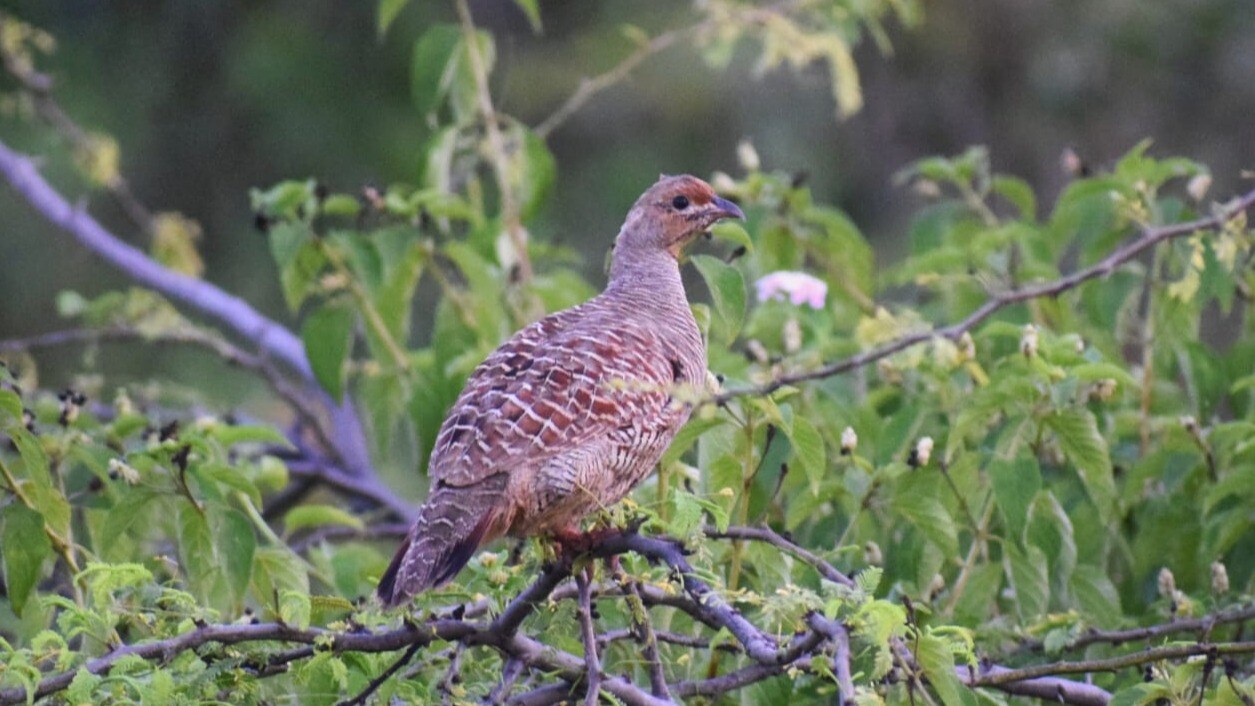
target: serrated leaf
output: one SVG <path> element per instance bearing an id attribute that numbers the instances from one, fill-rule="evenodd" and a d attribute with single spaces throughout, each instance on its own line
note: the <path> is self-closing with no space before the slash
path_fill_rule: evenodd
<path id="1" fill-rule="evenodd" d="M 1079 565 L 1071 577 L 1070 590 L 1076 601 L 1077 605 L 1090 622 L 1100 627 L 1113 628 L 1120 624 L 1123 614 L 1118 591 L 1105 570 L 1097 566 Z"/>
<path id="2" fill-rule="evenodd" d="M 1022 537 L 1027 520 L 1028 508 L 1042 485 L 1041 473 L 1036 460 L 1031 458 L 1020 458 L 1013 461 L 998 459 L 993 460 L 988 467 L 996 505 L 1006 524 L 1012 537 Z"/>
<path id="3" fill-rule="evenodd" d="M 1026 535 L 1027 542 L 1043 551 L 1048 560 L 1053 586 L 1061 590 L 1066 589 L 1077 561 L 1077 549 L 1074 536 L 1072 522 L 1052 492 L 1047 490 L 1039 493 L 1035 499 L 1029 511 L 1029 519 Z"/>
<path id="4" fill-rule="evenodd" d="M 935 493 L 920 492 L 904 481 L 894 494 L 893 506 L 896 512 L 904 517 L 920 531 L 926 539 L 933 543 L 946 555 L 956 554 L 958 550 L 957 530 L 952 517 Z"/>
<path id="5" fill-rule="evenodd" d="M 178 528 L 177 535 L 180 564 L 186 574 L 191 591 L 201 599 L 206 600 L 212 595 L 217 571 L 217 556 L 215 551 L 212 532 L 206 514 L 188 501 L 184 500 L 178 504 Z"/>
<path id="6" fill-rule="evenodd" d="M 1064 454 L 1075 467 L 1087 492 L 1098 510 L 1100 518 L 1105 522 L 1111 518 L 1116 494 L 1112 466 L 1106 441 L 1098 431 L 1096 419 L 1089 411 L 1080 409 L 1060 409 L 1046 416 L 1043 421 L 1055 433 Z"/>
<path id="7" fill-rule="evenodd" d="M 920 635 L 917 645 L 916 658 L 920 666 L 945 706 L 968 706 L 963 694 L 966 690 L 956 675 L 953 653 L 947 642 L 931 633 Z"/>
<path id="8" fill-rule="evenodd" d="M 411 63 L 411 97 L 420 114 L 425 115 L 438 109 L 441 101 L 448 92 L 456 72 L 458 49 L 461 44 L 462 34 L 460 27 L 450 24 L 436 24 L 428 29 L 415 43 Z"/>
<path id="9" fill-rule="evenodd" d="M 219 554 L 227 586 L 231 591 L 234 604 L 239 604 L 243 599 L 251 579 L 257 542 L 252 524 L 242 512 L 232 509 L 227 511 L 219 518 L 216 536 L 216 548 Z"/>
<path id="10" fill-rule="evenodd" d="M 1029 546 L 1024 550 L 1010 543 L 1005 543 L 1003 552 L 1004 569 L 1011 587 L 1014 591 L 1020 617 L 1022 621 L 1030 621 L 1044 614 L 1047 608 L 1049 596 L 1049 578 L 1047 561 L 1043 552 L 1035 546 Z"/>
<path id="11" fill-rule="evenodd" d="M 301 336 L 307 358 L 317 381 L 337 402 L 342 400 L 346 375 L 346 359 L 351 348 L 354 317 L 352 309 L 342 302 L 329 301 L 307 316 L 301 327 Z"/>
<path id="12" fill-rule="evenodd" d="M 292 533 L 302 529 L 332 525 L 351 527 L 359 530 L 365 528 L 362 520 L 356 516 L 340 508 L 328 505 L 306 504 L 294 508 L 285 515 L 284 525 L 287 532 Z"/>
<path id="13" fill-rule="evenodd" d="M 289 626 L 304 629 L 309 627 L 312 609 L 310 597 L 303 592 L 292 590 L 282 590 L 279 596 L 279 620 Z"/>
<path id="14" fill-rule="evenodd" d="M 826 472 L 826 451 L 824 441 L 814 424 L 807 419 L 800 416 L 794 416 L 792 423 L 792 429 L 786 431 L 791 441 L 795 457 L 809 481 L 813 492 L 818 492 L 819 485 Z"/>
<path id="15" fill-rule="evenodd" d="M 26 602 L 41 576 L 43 561 L 52 554 L 52 545 L 44 529 L 44 519 L 40 514 L 19 503 L 14 503 L 0 511 L 0 548 L 2 552 L 3 569 L 8 600 L 15 614 L 20 617 Z"/>
<path id="16" fill-rule="evenodd" d="M 714 257 L 707 255 L 694 255 L 690 258 L 708 286 L 720 325 L 723 341 L 728 344 L 735 340 L 743 321 L 747 302 L 747 297 L 744 279 L 739 270 Z"/>

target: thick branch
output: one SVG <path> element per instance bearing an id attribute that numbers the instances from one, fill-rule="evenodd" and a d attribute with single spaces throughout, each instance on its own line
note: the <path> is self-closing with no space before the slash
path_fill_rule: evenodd
<path id="1" fill-rule="evenodd" d="M 1055 297 L 1092 279 L 1109 275 L 1122 265 L 1156 244 L 1203 230 L 1214 230 L 1222 227 L 1238 214 L 1248 210 L 1255 202 L 1254 189 L 1210 217 L 1164 226 L 1143 228 L 1140 236 L 1115 249 L 1099 262 L 1052 281 L 994 294 L 983 304 L 961 321 L 944 328 L 917 332 L 847 358 L 814 369 L 781 374 L 765 384 L 728 389 L 708 400 L 713 403 L 722 404 L 740 396 L 764 396 L 792 384 L 825 378 L 854 370 L 919 344 L 938 338 L 955 340 L 1000 310 L 1017 303 L 1045 297 Z"/>
<path id="2" fill-rule="evenodd" d="M 73 205 L 44 179 L 33 160 L 14 151 L 0 141 L 0 172 L 14 189 L 46 220 L 71 235 L 83 246 L 138 284 L 151 289 L 202 315 L 221 328 L 255 345 L 263 358 L 275 360 L 299 375 L 309 389 L 316 390 L 331 419 L 338 454 L 355 475 L 373 474 L 361 423 L 350 402 L 337 404 L 320 389 L 314 378 L 301 341 L 288 329 L 261 314 L 249 304 L 212 284 L 168 269 L 108 231 L 86 211 Z"/>

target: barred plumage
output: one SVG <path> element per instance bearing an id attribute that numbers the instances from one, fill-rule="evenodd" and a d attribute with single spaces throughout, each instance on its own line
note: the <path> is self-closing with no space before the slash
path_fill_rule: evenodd
<path id="1" fill-rule="evenodd" d="M 617 502 L 648 475 L 691 411 L 675 397 L 676 387 L 706 384 L 706 350 L 683 291 L 677 261 L 681 248 L 721 218 L 743 217 L 739 209 L 694 176 L 664 177 L 637 200 L 617 238 L 607 290 L 588 302 L 537 321 L 514 335 L 476 368 L 440 429 L 428 468 L 432 488 L 417 520 L 379 584 L 378 595 L 386 605 L 397 605 L 423 590 L 450 580 L 482 544 L 504 534 L 523 536 L 573 529 L 590 512 Z"/>

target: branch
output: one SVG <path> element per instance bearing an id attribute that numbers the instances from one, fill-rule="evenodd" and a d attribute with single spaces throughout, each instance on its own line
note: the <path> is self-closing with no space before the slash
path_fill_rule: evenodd
<path id="1" fill-rule="evenodd" d="M 1255 618 L 1255 604 L 1243 607 L 1231 608 L 1195 619 L 1175 621 L 1158 625 L 1120 630 L 1089 630 L 1064 646 L 1065 650 L 1079 650 L 1098 643 L 1111 644 L 1117 646 L 1127 642 L 1153 640 L 1157 638 L 1183 633 L 1196 632 L 1204 640 L 1213 628 L 1220 625 L 1244 622 Z M 1039 639 L 1022 643 L 1021 650 L 1039 652 L 1044 649 L 1044 642 Z"/>
<path id="2" fill-rule="evenodd" d="M 819 556 L 805 549 L 766 526 L 754 527 L 730 526 L 723 530 L 708 525 L 703 531 L 708 537 L 717 538 L 744 539 L 768 543 L 793 555 L 815 568 L 823 578 L 843 586 L 852 587 L 856 584 L 852 580 Z"/>
<path id="3" fill-rule="evenodd" d="M 82 208 L 73 206 L 41 176 L 33 160 L 12 150 L 0 141 L 0 172 L 18 194 L 46 220 L 72 236 L 83 246 L 138 284 L 153 290 L 204 316 L 216 325 L 257 346 L 262 358 L 276 360 L 299 375 L 310 390 L 315 390 L 330 417 L 338 454 L 354 475 L 373 475 L 361 422 L 349 401 L 337 405 L 318 385 L 306 357 L 302 342 L 291 331 L 260 313 L 245 301 L 226 292 L 211 283 L 169 270 L 111 233 Z"/>
<path id="4" fill-rule="evenodd" d="M 782 374 L 763 384 L 729 389 L 707 399 L 707 403 L 722 404 L 741 396 L 766 396 L 787 385 L 830 377 L 859 368 L 916 345 L 938 338 L 956 339 L 1000 310 L 1017 303 L 1044 297 L 1055 297 L 1092 279 L 1109 275 L 1120 266 L 1156 244 L 1204 230 L 1218 229 L 1255 204 L 1255 189 L 1228 204 L 1211 217 L 1164 226 L 1143 228 L 1140 236 L 1118 247 L 1097 263 L 1052 281 L 994 294 L 983 304 L 961 321 L 944 328 L 917 332 L 847 358 L 810 370 Z"/>
<path id="5" fill-rule="evenodd" d="M 972 687 L 987 686 L 1009 694 L 1033 697 L 1048 702 L 1058 702 L 1081 706 L 1106 706 L 1112 699 L 1112 693 L 1094 685 L 1055 677 L 1043 677 L 990 685 L 977 683 L 979 677 L 966 667 L 956 667 L 956 673 L 962 682 Z M 989 675 L 999 675 L 1013 671 L 1004 667 L 993 665 L 988 665 L 981 668 L 980 676 Z"/>

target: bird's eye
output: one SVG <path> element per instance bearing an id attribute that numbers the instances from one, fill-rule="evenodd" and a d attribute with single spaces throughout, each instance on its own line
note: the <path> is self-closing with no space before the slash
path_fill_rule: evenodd
<path id="1" fill-rule="evenodd" d="M 690 202 L 686 196 L 682 195 L 677 195 L 672 201 L 672 206 L 677 210 L 684 210 L 689 206 Z"/>

